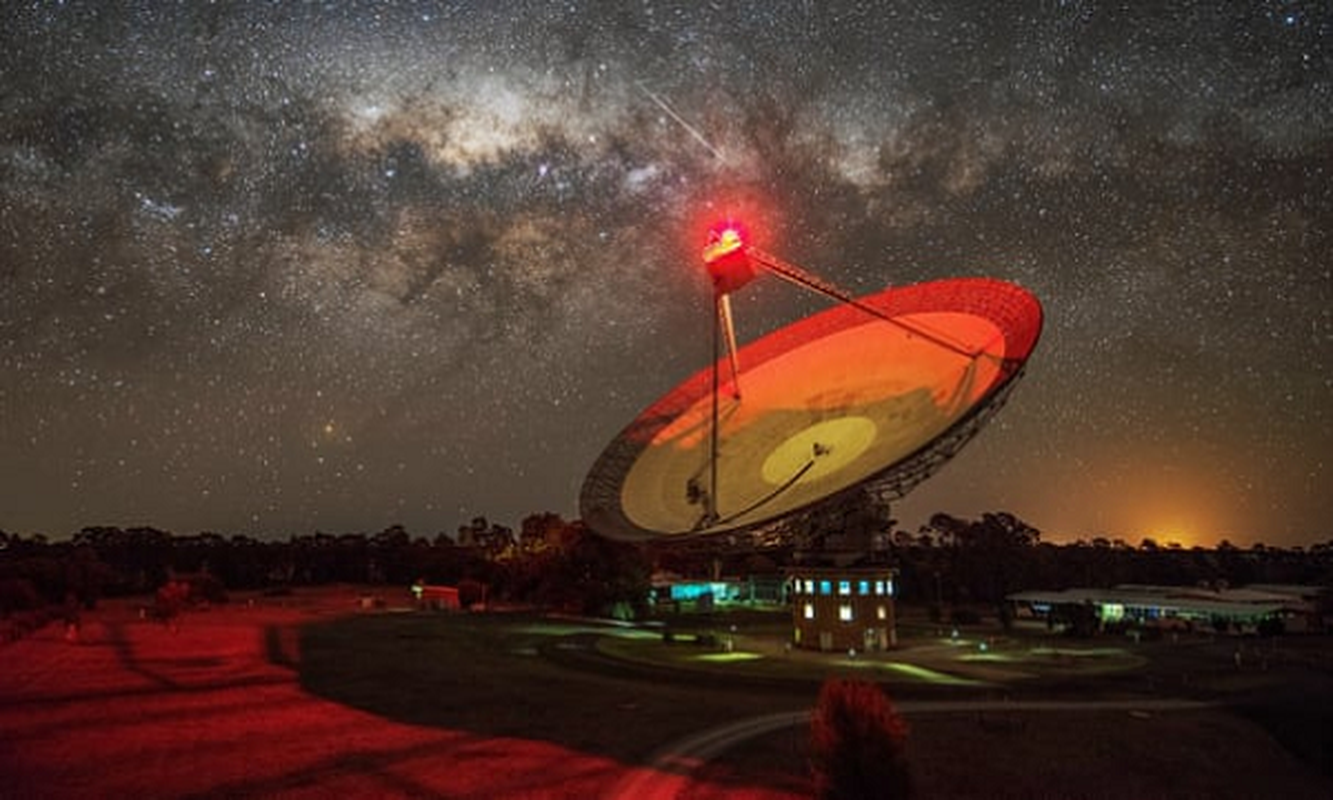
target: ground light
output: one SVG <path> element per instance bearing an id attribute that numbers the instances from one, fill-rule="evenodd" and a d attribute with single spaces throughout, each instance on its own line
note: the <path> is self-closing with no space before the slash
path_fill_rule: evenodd
<path id="1" fill-rule="evenodd" d="M 742 651 L 732 651 L 734 652 L 710 653 L 697 655 L 693 656 L 691 660 L 700 661 L 711 663 L 725 663 L 744 662 L 758 660 L 764 657 L 762 654 Z"/>
<path id="2" fill-rule="evenodd" d="M 883 662 L 846 660 L 839 663 L 850 666 L 876 668 L 914 679 L 926 683 L 937 685 L 970 686 L 981 685 L 981 682 L 929 669 L 918 665 L 895 661 Z"/>
<path id="3" fill-rule="evenodd" d="M 1016 660 L 1012 655 L 990 651 L 985 652 L 971 653 L 962 655 L 958 657 L 959 660 L 969 662 L 1012 662 Z"/>
<path id="4" fill-rule="evenodd" d="M 1112 657 L 1123 656 L 1127 652 L 1122 648 L 1115 648 L 1111 647 L 1079 649 L 1065 648 L 1037 647 L 1029 650 L 1030 655 L 1042 657 L 1061 657 L 1084 658 Z"/>

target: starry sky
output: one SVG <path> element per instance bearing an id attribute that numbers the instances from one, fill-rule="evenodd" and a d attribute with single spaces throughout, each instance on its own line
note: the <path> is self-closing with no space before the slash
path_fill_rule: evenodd
<path id="1" fill-rule="evenodd" d="M 710 290 L 699 256 L 707 224 L 726 215 L 746 221 L 757 244 L 858 294 L 941 277 L 983 275 L 1021 283 L 1043 300 L 1047 328 L 1023 380 L 995 421 L 944 470 L 893 509 L 910 531 L 935 513 L 1013 512 L 1056 542 L 1090 537 L 1293 545 L 1333 539 L 1333 53 L 1333 17 L 1326 3 L 1269 1 L 1152 3 L 1038 2 L 475 2 L 443 3 L 6 3 L 0 14 L 0 530 L 62 538 L 89 524 L 265 536 L 381 530 L 395 522 L 426 536 L 482 515 L 507 525 L 544 510 L 575 518 L 582 477 L 606 444 L 642 408 L 708 361 Z M 827 306 L 771 278 L 732 298 L 744 341 Z"/>

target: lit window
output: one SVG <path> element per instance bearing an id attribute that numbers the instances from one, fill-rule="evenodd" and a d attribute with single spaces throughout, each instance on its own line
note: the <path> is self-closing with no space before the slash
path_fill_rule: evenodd
<path id="1" fill-rule="evenodd" d="M 814 581 L 808 579 L 804 581 L 804 590 L 805 594 L 810 595 L 814 594 Z"/>
<path id="2" fill-rule="evenodd" d="M 808 620 L 815 618 L 815 608 L 813 603 L 805 603 L 803 608 L 804 618 Z"/>
<path id="3" fill-rule="evenodd" d="M 831 582 L 828 580 L 821 580 L 819 586 L 820 584 L 820 594 L 825 595 L 831 594 Z"/>
<path id="4" fill-rule="evenodd" d="M 885 584 L 884 580 L 876 580 L 875 583 L 875 595 L 879 596 L 884 594 Z"/>
<path id="5" fill-rule="evenodd" d="M 853 608 L 852 604 L 842 604 L 839 609 L 839 619 L 844 622 L 848 621 L 852 621 L 854 617 Z"/>
<path id="6" fill-rule="evenodd" d="M 851 595 L 851 582 L 848 580 L 841 580 L 839 583 L 839 595 Z"/>
<path id="7" fill-rule="evenodd" d="M 870 587 L 869 581 L 861 580 L 858 585 L 858 594 L 864 596 L 870 593 L 869 585 Z"/>
<path id="8" fill-rule="evenodd" d="M 886 591 L 889 596 L 893 596 L 895 592 L 894 588 L 894 584 L 891 578 L 890 580 L 886 581 Z"/>
<path id="9" fill-rule="evenodd" d="M 887 619 L 887 611 L 885 606 L 881 605 L 877 607 L 877 618 L 882 621 Z"/>

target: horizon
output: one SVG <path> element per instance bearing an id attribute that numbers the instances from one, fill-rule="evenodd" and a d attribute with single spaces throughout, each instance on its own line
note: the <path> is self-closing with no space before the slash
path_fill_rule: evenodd
<path id="1" fill-rule="evenodd" d="M 436 537 L 443 535 L 457 544 L 460 529 L 479 518 L 484 519 L 490 524 L 510 529 L 517 538 L 521 538 L 521 524 L 524 519 L 557 512 L 543 511 L 527 514 L 510 522 L 482 514 L 463 520 L 448 528 L 418 529 L 398 523 L 359 529 L 344 528 L 334 529 L 313 528 L 299 531 L 267 532 L 260 536 L 250 532 L 228 531 L 205 528 L 181 530 L 145 523 L 83 525 L 67 533 L 56 534 L 46 531 L 16 531 L 0 524 L 0 533 L 30 539 L 40 536 L 52 544 L 73 541 L 81 532 L 105 528 L 124 531 L 139 530 L 153 530 L 182 538 L 213 535 L 226 539 L 246 537 L 266 543 L 287 541 L 296 538 L 319 535 L 335 537 L 348 536 L 370 536 L 401 527 L 412 540 L 434 541 Z M 1212 541 L 1188 541 L 1178 537 L 1142 536 L 1119 536 L 1102 533 L 1073 536 L 1052 534 L 1018 515 L 1013 515 L 1021 522 L 1031 525 L 1040 535 L 1038 543 L 1060 546 L 1094 546 L 1098 539 L 1105 541 L 1108 546 L 1142 550 L 1145 542 L 1151 540 L 1159 550 L 1194 550 L 1217 551 L 1225 543 L 1239 550 L 1269 549 L 1293 552 L 1322 547 L 1333 547 L 1333 536 L 1292 544 L 1285 544 L 1258 539 L 1246 540 L 1224 536 Z M 916 536 L 927 523 L 923 520 L 921 524 L 912 526 L 894 525 L 890 533 L 904 532 Z M 1000 514 L 1011 513 L 1001 510 L 993 510 L 974 515 L 949 514 L 962 521 L 978 521 L 986 514 Z M 582 524 L 582 520 L 557 514 L 565 524 Z M 653 542 L 659 544 L 667 540 Z"/>

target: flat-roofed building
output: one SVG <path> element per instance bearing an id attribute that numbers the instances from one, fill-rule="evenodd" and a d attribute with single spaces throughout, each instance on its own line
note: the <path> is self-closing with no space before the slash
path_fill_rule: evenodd
<path id="1" fill-rule="evenodd" d="M 1008 595 L 1007 600 L 1014 604 L 1020 616 L 1033 616 L 1051 621 L 1071 619 L 1070 609 L 1085 611 L 1097 628 L 1129 624 L 1153 628 L 1254 632 L 1266 621 L 1280 621 L 1286 631 L 1305 631 L 1320 628 L 1315 604 L 1305 597 L 1314 587 L 1288 587 L 1268 585 L 1218 589 L 1193 586 L 1167 586 L 1136 584 L 1123 584 L 1110 588 L 1073 588 L 1055 591 L 1025 591 Z"/>
<path id="2" fill-rule="evenodd" d="M 826 651 L 880 651 L 896 645 L 894 598 L 895 569 L 886 567 L 810 567 L 794 568 L 789 572 L 790 592 L 793 608 L 793 644 L 798 647 Z"/>
<path id="3" fill-rule="evenodd" d="M 411 588 L 418 607 L 422 609 L 439 610 L 461 610 L 459 588 L 451 586 L 432 585 L 416 582 Z"/>

